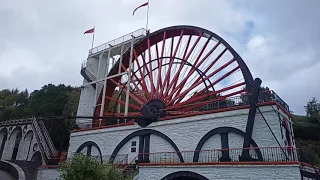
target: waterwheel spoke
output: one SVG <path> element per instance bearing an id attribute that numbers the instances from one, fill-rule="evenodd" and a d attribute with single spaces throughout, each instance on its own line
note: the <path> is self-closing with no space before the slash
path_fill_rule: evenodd
<path id="1" fill-rule="evenodd" d="M 177 108 L 175 108 L 179 111 L 183 111 L 186 112 L 191 110 L 194 109 L 198 108 L 206 104 L 207 104 L 220 101 L 227 100 L 226 98 L 245 92 L 245 90 L 240 90 L 235 92 L 222 96 L 212 99 L 211 99 L 201 102 L 194 103 L 193 105 L 188 104 L 190 105 L 179 106 L 181 107 Z M 170 108 L 168 108 L 168 110 L 173 109 L 172 107 Z"/>
<path id="2" fill-rule="evenodd" d="M 102 110 L 106 116 L 131 116 L 148 115 L 148 112 L 142 111 L 142 107 L 149 106 L 151 114 L 160 118 L 168 119 L 178 117 L 186 112 L 192 111 L 191 115 L 198 115 L 211 112 L 204 109 L 203 105 L 213 103 L 213 109 L 233 106 L 232 98 L 237 95 L 244 92 L 251 92 L 250 84 L 253 80 L 251 75 L 242 59 L 222 38 L 211 32 L 200 28 L 195 27 L 181 26 L 160 30 L 136 41 L 133 48 L 133 71 L 130 76 L 126 75 L 119 76 L 110 79 L 106 91 L 100 94 L 94 114 L 98 116 Z M 127 72 L 130 59 L 130 51 L 126 50 L 122 57 L 123 64 L 117 64 L 120 70 L 116 72 L 111 71 L 110 76 L 115 75 L 120 72 Z M 124 93 L 121 91 L 129 91 L 129 113 L 120 113 L 121 109 L 126 103 L 123 97 Z M 104 110 L 100 104 L 102 100 L 105 100 Z M 216 104 L 221 105 L 216 108 Z"/>
<path id="3" fill-rule="evenodd" d="M 193 89 L 197 87 L 198 85 L 207 80 L 222 70 L 235 61 L 233 58 L 232 60 L 231 60 L 213 72 L 207 76 L 205 78 L 201 79 L 203 77 L 198 77 L 191 86 L 181 93 L 178 91 L 179 94 L 175 96 L 172 100 L 167 103 L 168 104 L 175 102 L 177 99 L 178 101 L 176 103 L 180 102 L 188 92 L 189 92 Z M 214 85 L 213 83 L 212 85 Z"/>
<path id="4" fill-rule="evenodd" d="M 164 54 L 165 48 L 166 32 L 167 31 L 164 31 L 163 36 L 162 43 L 162 47 L 161 56 L 159 60 L 158 61 L 158 68 L 159 66 L 158 73 L 158 85 L 160 86 L 157 86 L 157 89 L 159 89 L 159 97 L 160 99 L 162 88 L 162 67 Z"/>
<path id="5" fill-rule="evenodd" d="M 137 96 L 131 92 L 129 94 L 130 98 L 131 97 L 141 105 L 143 105 L 147 102 L 145 102 L 140 98 L 142 97 Z M 110 79 L 112 82 L 118 86 L 124 88 L 122 89 L 126 91 L 127 89 L 126 85 L 123 84 L 119 82 L 114 81 L 116 80 Z"/>
<path id="6" fill-rule="evenodd" d="M 145 68 L 140 65 L 136 51 L 134 49 L 134 56 L 136 61 L 135 61 L 138 67 L 138 70 L 140 74 L 141 78 L 141 83 L 142 81 L 141 85 L 143 89 L 144 90 L 146 95 L 147 95 L 147 99 L 151 99 L 151 96 L 148 90 L 145 79 L 144 74 L 142 71 L 142 68 Z M 139 79 L 134 72 L 134 75 L 137 80 Z"/>
<path id="7" fill-rule="evenodd" d="M 245 85 L 245 83 L 243 82 L 241 83 L 240 83 L 227 87 L 221 89 L 216 91 L 206 93 L 203 91 L 199 91 L 201 92 L 197 93 L 189 99 L 186 101 L 172 105 L 173 106 L 168 106 L 168 108 L 174 108 L 185 105 L 192 103 L 196 101 L 198 101 L 205 98 L 215 96 L 219 94 L 220 93 L 231 90 L 232 89 Z M 204 90 L 206 90 L 205 87 Z"/>
<path id="8" fill-rule="evenodd" d="M 216 58 L 206 69 L 203 73 L 204 74 L 206 74 L 209 70 L 209 68 L 210 70 L 215 63 L 216 65 L 216 63 L 223 55 L 226 51 L 227 49 L 225 48 Z M 183 79 L 185 80 L 181 82 L 177 87 L 173 93 L 172 92 L 170 96 L 172 96 L 174 93 L 179 94 L 182 90 L 185 85 L 185 84 L 187 81 L 187 79 Z M 214 48 L 213 48 L 212 52 L 210 51 L 211 53 L 218 47 L 219 43 L 218 42 Z M 200 63 L 199 63 L 197 67 L 200 66 Z M 202 64 L 205 61 L 201 61 Z M 190 76 L 189 73 L 188 75 Z"/>
<path id="9" fill-rule="evenodd" d="M 163 83 L 165 84 L 167 88 L 163 94 L 164 94 L 164 97 L 166 97 L 171 87 L 173 82 L 170 83 L 170 79 L 171 73 L 172 65 L 174 61 L 179 47 L 183 36 L 184 31 L 182 30 L 180 34 L 180 36 L 175 49 L 173 53 L 172 50 L 173 52 L 173 43 L 174 38 L 172 38 L 171 52 L 170 57 L 170 61 L 169 68 L 167 74 L 168 77 L 165 78 L 166 81 Z"/>
<path id="10" fill-rule="evenodd" d="M 150 72 L 149 73 L 148 72 L 150 81 L 151 92 L 151 96 L 153 99 L 155 92 L 155 87 L 153 79 L 153 75 L 152 68 L 153 70 L 152 66 L 152 62 L 149 63 L 149 68 Z M 149 59 L 147 60 L 151 61 L 152 60 L 151 51 L 150 43 L 150 39 L 148 37 L 147 41 L 148 47 L 148 51 Z"/>
<path id="11" fill-rule="evenodd" d="M 126 103 L 124 101 L 118 100 L 114 98 L 106 96 L 105 97 L 105 98 L 114 102 L 119 103 L 125 105 Z M 141 109 L 142 108 L 133 104 L 131 104 L 129 102 L 128 106 L 135 109 L 140 111 Z"/>
<path id="12" fill-rule="evenodd" d="M 188 73 L 185 79 L 185 81 L 186 83 L 191 76 L 191 74 L 195 72 L 196 70 L 202 63 L 201 64 L 200 62 L 198 66 L 198 60 L 199 61 L 203 53 L 207 47 L 212 37 L 211 35 L 207 40 L 203 47 L 202 48 L 195 61 L 194 64 L 195 67 L 194 68 L 190 68 Z M 168 92 L 170 91 L 167 90 L 166 94 L 164 95 L 167 96 L 168 96 Z M 167 89 L 169 89 L 171 88 L 174 83 L 171 83 L 171 86 Z"/>
<path id="13" fill-rule="evenodd" d="M 138 94 L 141 95 L 138 97 L 140 97 L 145 101 L 143 102 L 147 102 L 147 98 L 144 96 L 146 96 L 145 93 L 147 91 L 142 91 L 135 82 L 135 80 L 132 78 L 131 77 L 129 83 L 133 84 L 135 88 L 136 89 Z M 136 81 L 140 81 L 139 80 L 139 79 L 134 72 L 133 74 L 132 72 L 133 77 L 135 77 Z M 122 68 L 124 69 L 123 65 Z M 142 86 L 141 86 L 142 88 L 144 87 Z"/>

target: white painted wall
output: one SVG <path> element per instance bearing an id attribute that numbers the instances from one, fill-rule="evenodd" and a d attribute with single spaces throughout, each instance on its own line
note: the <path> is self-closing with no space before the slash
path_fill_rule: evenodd
<path id="1" fill-rule="evenodd" d="M 242 110 L 237 110 L 212 114 L 210 114 L 176 119 L 175 120 L 161 121 L 153 123 L 146 128 L 142 128 L 137 125 L 102 129 L 96 130 L 77 132 L 71 133 L 69 152 L 69 156 L 73 154 L 78 148 L 82 144 L 87 141 L 94 141 L 100 148 L 103 156 L 110 155 L 121 140 L 131 133 L 141 129 L 153 129 L 161 132 L 171 138 L 178 147 L 180 151 L 194 151 L 201 138 L 209 131 L 218 127 L 233 127 L 245 131 L 247 120 L 248 109 L 244 109 Z M 276 141 L 260 114 L 257 112 L 253 133 L 253 138 L 259 147 L 263 147 L 278 146 Z M 281 141 L 281 137 L 279 121 L 277 115 L 270 106 L 265 106 L 260 108 L 279 142 Z M 151 135 L 150 152 L 173 151 L 173 148 L 165 141 L 158 137 Z M 221 149 L 221 144 L 220 135 L 218 134 L 207 141 L 203 149 Z M 242 148 L 243 137 L 230 133 L 229 136 L 229 148 Z M 125 145 L 121 151 L 124 154 L 130 154 L 131 147 Z"/>
<path id="2" fill-rule="evenodd" d="M 26 124 L 28 125 L 21 125 L 22 133 L 22 138 L 20 142 L 17 154 L 17 160 L 24 160 L 31 161 L 32 155 L 37 151 L 41 151 L 38 141 L 37 141 L 35 132 L 33 132 L 33 129 L 31 124 Z M 3 155 L 0 159 L 7 160 L 11 160 L 13 152 L 13 148 L 14 146 L 16 133 L 13 134 L 14 129 L 18 126 L 7 126 L 9 127 L 4 127 L 2 128 L 7 128 L 8 132 L 8 136 L 4 147 Z M 42 159 L 43 163 L 41 164 L 44 164 L 44 156 L 42 156 Z M 9 140 L 9 136 L 12 134 L 12 137 Z M 30 132 L 32 132 L 32 137 L 30 133 Z M 11 127 L 11 131 L 9 130 Z M 0 138 L 1 140 L 1 135 Z M 37 144 L 36 146 L 34 145 Z"/>
<path id="3" fill-rule="evenodd" d="M 153 167 L 145 166 L 146 167 L 141 166 L 139 169 L 139 174 L 137 180 L 160 180 L 166 176 L 172 173 L 180 171 L 187 171 L 197 173 L 204 176 L 210 180 L 225 180 L 229 179 L 238 180 L 273 180 L 277 179 L 282 180 L 296 180 L 301 179 L 300 173 L 298 165 L 286 165 L 288 166 L 281 165 L 273 166 L 275 165 L 265 166 L 250 165 L 252 166 L 244 165 L 232 165 L 234 166 L 226 165 L 218 165 L 214 166 L 184 166 L 186 167 L 179 166 L 163 167 L 157 166 Z"/>
<path id="4" fill-rule="evenodd" d="M 79 103 L 77 111 L 77 116 L 93 116 L 94 108 L 94 104 L 95 90 L 91 85 L 87 86 L 86 86 L 81 89 L 81 93 L 79 101 Z M 79 127 L 86 127 L 87 124 L 90 128 L 91 119 L 76 119 L 76 123 L 77 123 Z M 88 83 L 88 81 L 84 79 L 83 84 L 84 84 Z"/>
<path id="5" fill-rule="evenodd" d="M 37 173 L 37 180 L 58 180 L 62 179 L 60 177 L 60 173 L 58 169 L 59 168 L 50 168 L 46 169 L 39 169 Z"/>

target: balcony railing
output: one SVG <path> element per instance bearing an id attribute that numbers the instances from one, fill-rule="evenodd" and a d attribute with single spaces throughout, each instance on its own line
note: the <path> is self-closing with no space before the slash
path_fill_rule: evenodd
<path id="1" fill-rule="evenodd" d="M 181 163 L 181 156 L 185 163 L 199 163 L 222 162 L 244 162 L 247 160 L 242 160 L 241 156 L 244 150 L 248 150 L 250 157 L 250 161 L 273 162 L 294 161 L 298 161 L 297 151 L 296 148 L 290 147 L 264 147 L 262 148 L 247 148 L 225 149 L 216 149 L 210 150 L 192 151 L 170 152 L 144 153 L 138 155 L 135 160 L 139 163 L 139 158 L 143 157 L 142 162 L 146 162 L 146 157 L 148 157 L 148 163 L 162 164 L 166 164 Z M 197 155 L 198 159 L 194 159 L 196 153 Z"/>
<path id="2" fill-rule="evenodd" d="M 238 106 L 249 105 L 249 95 L 251 94 L 243 94 L 239 96 L 237 96 L 229 97 L 223 100 L 218 101 L 210 103 L 207 104 L 203 106 L 201 110 L 211 110 L 227 108 Z M 258 103 L 269 102 L 276 102 L 289 112 L 290 112 L 289 107 L 274 91 L 270 90 L 270 91 L 261 91 L 258 97 Z"/>
<path id="3" fill-rule="evenodd" d="M 145 36 L 147 32 L 146 29 L 142 28 L 140 29 L 135 31 L 118 38 L 103 44 L 98 46 L 94 48 L 89 50 L 89 55 L 95 54 L 102 51 L 107 49 L 111 46 L 115 46 L 130 40 L 132 39 L 132 36 L 137 37 L 135 38 Z"/>

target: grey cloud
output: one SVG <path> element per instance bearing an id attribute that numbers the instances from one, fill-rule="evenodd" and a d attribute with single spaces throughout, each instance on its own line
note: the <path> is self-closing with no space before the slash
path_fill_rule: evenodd
<path id="1" fill-rule="evenodd" d="M 318 9 L 320 2 L 316 0 L 303 1 L 293 0 L 272 1 L 256 0 L 233 0 L 229 1 L 221 0 L 200 0 L 196 1 L 190 0 L 167 0 L 163 1 L 150 1 L 150 13 L 149 26 L 152 31 L 172 25 L 188 24 L 203 27 L 216 33 L 229 42 L 240 54 L 246 62 L 255 77 L 262 77 L 263 83 L 278 92 L 289 104 L 296 113 L 303 113 L 303 106 L 310 97 L 314 96 L 319 98 L 320 80 L 316 75 L 320 67 L 318 58 L 320 51 L 320 24 L 316 22 L 320 16 Z M 85 60 L 91 44 L 91 35 L 83 35 L 84 31 L 96 25 L 96 36 L 95 45 L 98 45 L 145 26 L 146 9 L 141 9 L 132 17 L 132 9 L 146 1 L 140 0 L 127 0 L 117 1 L 97 0 L 93 1 L 77 0 L 64 1 L 60 0 L 53 1 L 33 0 L 26 1 L 20 0 L 7 1 L 0 0 L 0 72 L 0 89 L 18 87 L 22 89 L 27 88 L 31 91 L 38 88 L 47 83 L 62 83 L 74 85 L 80 85 L 83 77 L 79 74 L 81 62 Z"/>

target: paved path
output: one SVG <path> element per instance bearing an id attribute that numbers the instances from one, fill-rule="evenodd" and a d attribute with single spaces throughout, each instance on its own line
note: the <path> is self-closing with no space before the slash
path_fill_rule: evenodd
<path id="1" fill-rule="evenodd" d="M 0 180 L 14 180 L 13 176 L 9 173 L 5 171 L 1 170 L 0 171 Z"/>

